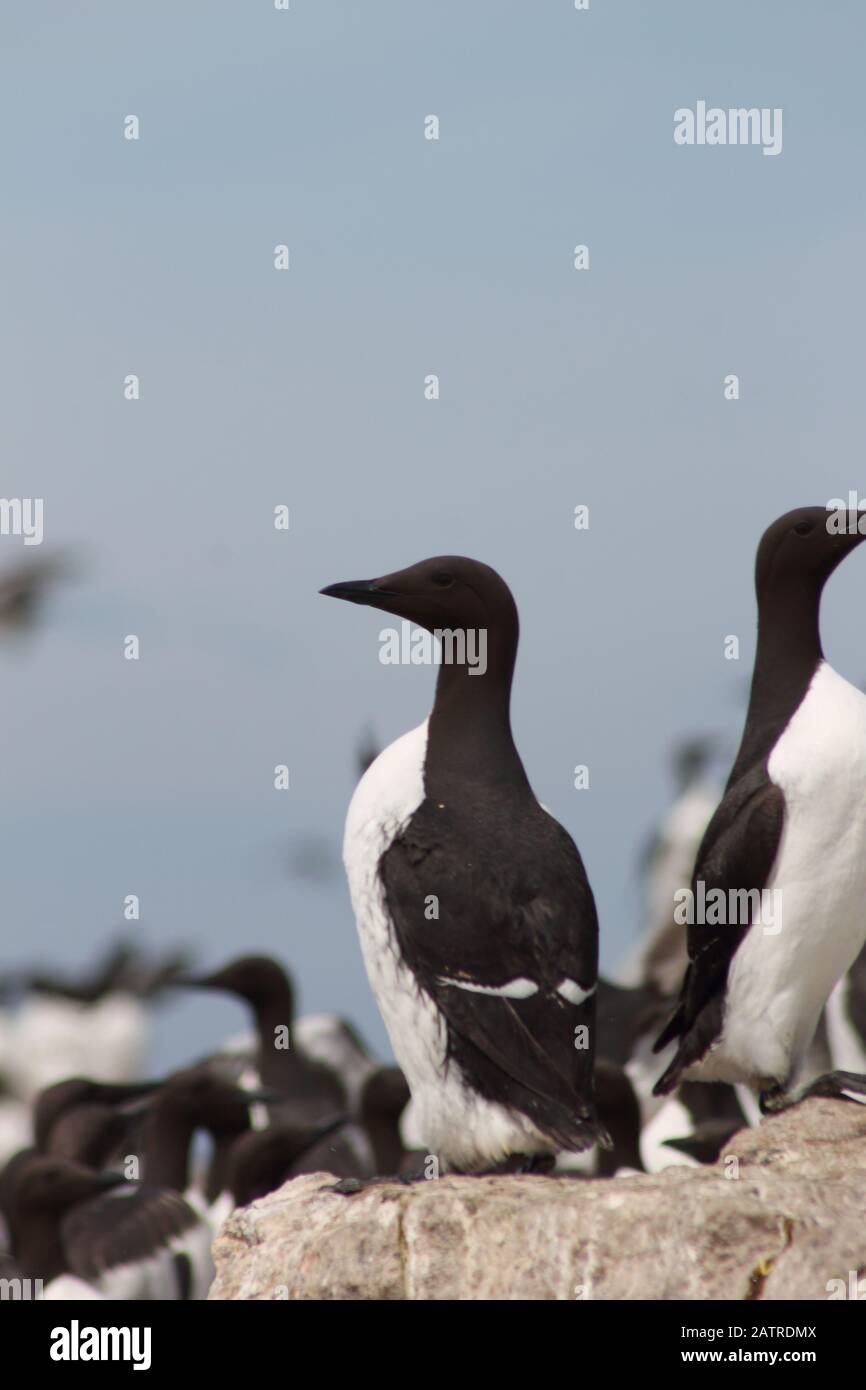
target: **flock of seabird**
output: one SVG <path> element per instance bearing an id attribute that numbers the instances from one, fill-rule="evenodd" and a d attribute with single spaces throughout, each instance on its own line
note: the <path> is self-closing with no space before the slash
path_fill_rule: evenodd
<path id="1" fill-rule="evenodd" d="M 408 1182 L 454 1173 L 558 1173 L 564 1181 L 716 1160 L 739 1129 L 814 1095 L 856 1102 L 866 1091 L 866 696 L 826 664 L 819 639 L 819 607 L 825 580 L 866 535 L 866 512 L 841 529 L 826 508 L 788 512 L 767 528 L 757 552 L 758 641 L 747 716 L 732 770 L 720 796 L 705 774 L 710 747 L 700 742 L 682 748 L 679 796 L 662 824 L 650 858 L 650 931 L 620 981 L 598 978 L 598 920 L 587 872 L 571 836 L 535 798 L 512 736 L 509 702 L 518 644 L 518 609 L 498 573 L 464 557 L 438 557 L 374 580 L 334 583 L 323 594 L 385 611 L 434 634 L 484 632 L 486 668 L 459 659 L 440 662 L 430 717 L 367 762 L 347 816 L 343 854 L 366 970 L 399 1066 L 382 1064 L 348 1020 L 330 1015 L 296 1018 L 292 977 L 268 956 L 246 956 L 201 975 L 180 958 L 149 960 L 122 946 L 83 981 L 57 980 L 32 972 L 0 985 L 0 1209 L 5 1247 L 0 1276 L 35 1281 L 43 1298 L 203 1298 L 213 1275 L 210 1243 L 228 1214 L 301 1173 L 330 1172 L 334 1197 L 344 1201 L 386 1177 Z M 168 990 L 221 990 L 247 1005 L 252 1031 L 163 1079 L 142 1080 L 148 1012 Z M 692 908 L 685 922 L 672 906 L 683 891 Z"/>
<path id="2" fill-rule="evenodd" d="M 3 982 L 7 1008 L 2 1054 L 6 1090 L 0 1105 L 0 1212 L 5 1236 L 0 1277 L 45 1299 L 202 1299 L 213 1279 L 211 1244 L 227 1215 L 302 1173 L 326 1171 L 350 1184 L 383 1173 L 397 1173 L 407 1162 L 398 1124 L 410 1096 L 401 1070 L 378 1062 L 349 1022 L 332 1014 L 295 1018 L 293 983 L 281 965 L 267 956 L 243 956 L 208 974 L 192 975 L 179 957 L 152 962 L 123 945 L 86 977 L 76 981 L 29 973 Z M 160 1079 L 141 1079 L 147 1035 L 147 1012 L 166 992 L 190 989 L 223 991 L 248 1007 L 251 1031 L 227 1040 L 220 1050 Z M 206 1151 L 195 1141 L 206 1136 Z"/>

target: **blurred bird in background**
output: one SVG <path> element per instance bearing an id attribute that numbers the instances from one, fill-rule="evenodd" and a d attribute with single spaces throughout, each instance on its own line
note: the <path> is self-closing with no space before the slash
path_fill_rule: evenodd
<path id="1" fill-rule="evenodd" d="M 78 562 L 68 553 L 62 552 L 56 554 L 30 558 L 0 571 L 0 637 L 20 637 L 32 631 L 53 591 L 64 581 L 74 578 L 81 573 Z"/>

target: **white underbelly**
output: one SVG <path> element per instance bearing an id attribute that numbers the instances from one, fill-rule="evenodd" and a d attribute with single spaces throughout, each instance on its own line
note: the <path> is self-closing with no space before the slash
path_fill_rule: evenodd
<path id="1" fill-rule="evenodd" d="M 214 1276 L 214 1268 L 211 1250 L 213 1235 L 208 1225 L 204 1221 L 181 1235 L 172 1237 L 167 1245 L 151 1256 L 128 1265 L 116 1266 L 102 1274 L 95 1284 L 105 1298 L 116 1301 L 174 1301 L 180 1299 L 182 1277 L 176 1266 L 176 1259 L 186 1257 L 189 1263 L 190 1285 L 188 1296 L 191 1301 L 205 1300 Z"/>
<path id="2" fill-rule="evenodd" d="M 412 1129 L 444 1168 L 489 1166 L 514 1153 L 556 1150 L 526 1117 L 503 1106 L 482 1100 L 465 1082 L 457 1065 L 446 1060 L 447 1035 L 443 1017 L 401 959 L 386 906 L 378 867 L 383 854 L 423 800 L 423 763 L 426 740 L 426 722 L 388 747 L 364 774 L 349 807 L 344 844 L 344 858 L 366 971 L 396 1056 L 412 1094 Z"/>
<path id="3" fill-rule="evenodd" d="M 828 1002 L 826 1015 L 828 1042 L 834 1068 L 862 1074 L 866 1073 L 866 1044 L 847 1015 L 847 1001 L 850 984 L 849 979 L 842 979 L 835 988 Z"/>
<path id="4" fill-rule="evenodd" d="M 769 777 L 783 790 L 786 802 L 785 824 L 777 860 L 767 888 L 774 893 L 772 921 L 750 927 L 729 968 L 722 1036 L 695 1074 L 704 1079 L 755 1082 L 768 1078 L 787 1085 L 795 1079 L 815 1030 L 820 1013 L 836 985 L 855 960 L 866 938 L 866 697 L 823 664 L 808 693 L 768 762 Z"/>

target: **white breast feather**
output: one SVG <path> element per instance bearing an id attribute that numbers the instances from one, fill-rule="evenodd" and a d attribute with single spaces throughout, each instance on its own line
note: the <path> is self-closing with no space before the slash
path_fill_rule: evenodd
<path id="1" fill-rule="evenodd" d="M 725 1020 L 721 1040 L 692 1074 L 709 1079 L 749 1082 L 772 1078 L 787 1086 L 796 1077 L 823 1007 L 841 976 L 850 968 L 866 938 L 866 696 L 822 662 L 805 697 L 767 762 L 770 779 L 785 793 L 785 823 L 776 862 L 767 887 L 778 892 L 782 927 L 775 935 L 759 924 L 748 931 L 729 968 Z"/>
<path id="2" fill-rule="evenodd" d="M 367 973 L 397 1058 L 412 1092 L 412 1129 L 432 1154 L 438 1155 L 443 1167 L 489 1166 L 514 1153 L 554 1150 L 527 1118 L 512 1110 L 483 1100 L 467 1086 L 453 1062 L 446 1068 L 446 1029 L 440 1012 L 401 960 L 387 911 L 379 871 L 379 859 L 424 800 L 423 769 L 427 735 L 427 721 L 386 748 L 362 777 L 349 807 L 344 842 L 344 860 Z"/>

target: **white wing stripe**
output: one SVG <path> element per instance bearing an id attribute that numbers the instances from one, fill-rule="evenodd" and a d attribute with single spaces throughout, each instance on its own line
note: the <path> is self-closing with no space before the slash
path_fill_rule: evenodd
<path id="1" fill-rule="evenodd" d="M 530 997 L 538 992 L 538 986 L 531 980 L 521 977 L 498 987 L 487 986 L 467 980 L 462 980 L 440 977 L 439 983 L 468 991 L 497 997 L 521 999 Z"/>
<path id="2" fill-rule="evenodd" d="M 578 1005 L 586 1001 L 595 991 L 596 985 L 585 991 L 574 981 L 565 977 L 557 987 L 557 992 L 570 1003 Z"/>

